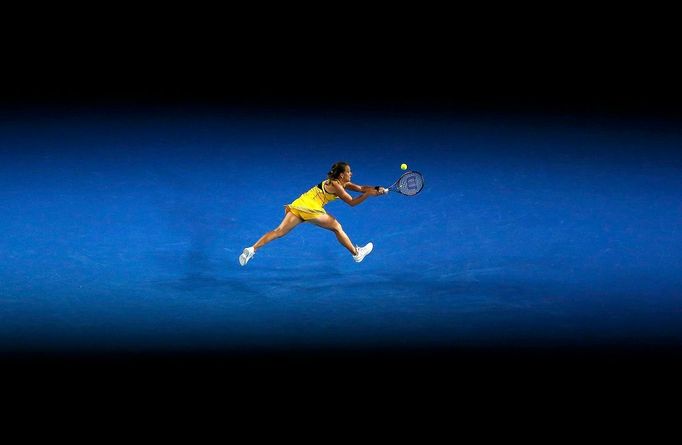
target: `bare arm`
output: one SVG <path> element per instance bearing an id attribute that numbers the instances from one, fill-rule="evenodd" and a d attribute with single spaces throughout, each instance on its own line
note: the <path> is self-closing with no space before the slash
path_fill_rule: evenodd
<path id="1" fill-rule="evenodd" d="M 359 186 L 348 182 L 345 187 L 353 191 L 361 192 L 363 194 L 354 198 L 349 195 L 344 188 L 334 181 L 331 186 L 333 193 L 337 195 L 342 200 L 351 206 L 357 206 L 370 196 L 377 196 L 380 192 L 369 186 Z"/>
<path id="2" fill-rule="evenodd" d="M 345 186 L 345 188 L 353 191 L 360 192 L 364 193 L 370 191 L 375 190 L 375 186 L 370 186 L 358 185 L 348 182 Z"/>

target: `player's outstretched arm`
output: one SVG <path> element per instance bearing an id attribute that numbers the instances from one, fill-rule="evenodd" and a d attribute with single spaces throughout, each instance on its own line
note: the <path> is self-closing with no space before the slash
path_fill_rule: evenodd
<path id="1" fill-rule="evenodd" d="M 386 189 L 382 188 L 384 187 L 377 186 L 357 185 L 349 182 L 345 186 L 345 188 L 354 191 L 363 193 L 368 192 L 372 192 L 376 191 L 380 192 L 372 195 L 373 196 L 379 195 L 385 193 Z"/>
<path id="2" fill-rule="evenodd" d="M 358 196 L 354 198 L 350 196 L 343 187 L 337 184 L 333 184 L 332 187 L 334 193 L 342 200 L 351 206 L 355 206 L 360 204 L 370 196 L 377 196 L 380 192 L 371 187 L 366 189 L 366 191 L 362 191 L 359 186 L 354 186 L 358 189 L 350 189 L 352 190 L 362 192 L 362 195 Z"/>

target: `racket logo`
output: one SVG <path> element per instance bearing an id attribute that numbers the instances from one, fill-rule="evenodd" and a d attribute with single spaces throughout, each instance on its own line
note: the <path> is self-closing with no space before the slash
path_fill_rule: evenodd
<path id="1" fill-rule="evenodd" d="M 416 178 L 415 176 L 411 176 L 407 178 L 406 185 L 408 190 L 415 190 L 418 188 Z"/>

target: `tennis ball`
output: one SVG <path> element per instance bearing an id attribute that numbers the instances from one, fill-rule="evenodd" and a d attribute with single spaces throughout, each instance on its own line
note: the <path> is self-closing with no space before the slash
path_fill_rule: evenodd
<path id="1" fill-rule="evenodd" d="M 407 168 L 407 164 L 403 163 L 404 164 L 400 164 L 402 165 L 400 166 L 402 170 L 406 170 Z"/>

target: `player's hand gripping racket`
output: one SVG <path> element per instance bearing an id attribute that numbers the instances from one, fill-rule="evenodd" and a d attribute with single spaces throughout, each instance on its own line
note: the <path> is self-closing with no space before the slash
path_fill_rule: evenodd
<path id="1" fill-rule="evenodd" d="M 397 192 L 407 196 L 413 196 L 419 193 L 423 189 L 424 181 L 422 174 L 416 171 L 408 171 L 402 175 L 396 182 L 387 188 L 387 190 Z M 377 186 L 377 190 L 381 187 Z"/>

